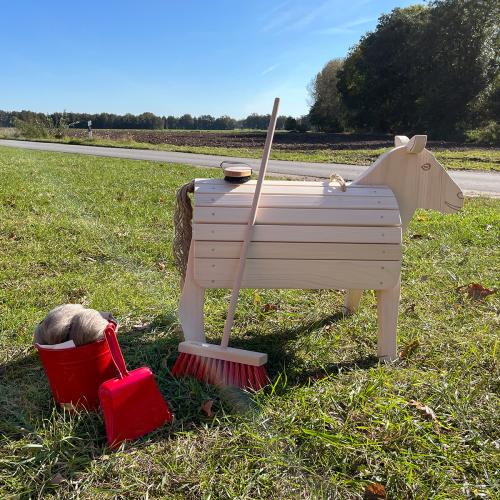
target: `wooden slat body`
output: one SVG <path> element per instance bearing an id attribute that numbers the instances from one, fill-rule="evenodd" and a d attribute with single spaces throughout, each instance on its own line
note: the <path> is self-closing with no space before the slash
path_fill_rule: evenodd
<path id="1" fill-rule="evenodd" d="M 401 246 L 396 244 L 364 244 L 342 243 L 315 243 L 265 242 L 251 242 L 248 259 L 281 259 L 352 260 L 401 260 Z M 194 241 L 194 254 L 196 258 L 229 259 L 239 257 L 242 242 L 220 241 Z"/>
<path id="2" fill-rule="evenodd" d="M 348 187 L 345 192 L 325 182 L 265 181 L 242 286 L 249 288 L 312 288 L 389 289 L 398 282 L 401 264 L 401 221 L 397 202 L 391 190 L 384 186 Z M 229 184 L 221 180 L 197 180 L 195 187 L 195 206 L 193 220 L 194 278 L 197 284 L 205 288 L 232 287 L 240 251 L 250 211 L 255 181 L 239 185 Z"/>
<path id="3" fill-rule="evenodd" d="M 320 260 L 261 259 L 247 259 L 242 287 L 247 288 L 283 288 L 316 289 L 333 288 L 340 289 L 349 288 L 372 289 L 380 290 L 391 288 L 397 283 L 399 277 L 401 261 Z M 231 288 L 235 276 L 238 259 L 207 259 L 195 258 L 195 281 L 201 286 L 207 288 Z"/>
<path id="4" fill-rule="evenodd" d="M 305 225 L 301 226 L 257 225 L 254 229 L 252 242 L 264 241 L 271 242 L 320 242 L 343 243 L 380 243 L 399 244 L 401 240 L 401 227 L 356 227 L 334 226 L 319 226 Z M 212 241 L 242 241 L 246 227 L 244 224 L 193 224 L 193 236 L 195 240 Z"/>
<path id="5" fill-rule="evenodd" d="M 341 194 L 329 196 L 325 196 L 320 194 L 302 195 L 292 194 L 267 194 L 263 193 L 261 197 L 259 209 L 268 207 L 281 208 L 295 208 L 299 207 L 308 208 L 362 209 L 377 209 L 398 210 L 398 204 L 394 197 L 386 196 L 380 197 L 376 196 L 352 195 L 346 196 Z M 252 193 L 234 194 L 226 194 L 222 193 L 206 194 L 195 194 L 195 205 L 207 207 L 250 207 L 252 200 Z"/>
<path id="6" fill-rule="evenodd" d="M 347 191 L 342 191 L 337 185 L 326 182 L 310 182 L 284 181 L 278 182 L 274 181 L 266 181 L 262 188 L 262 194 L 285 195 L 313 195 L 346 197 L 353 196 L 388 197 L 394 196 L 390 189 L 382 186 L 378 187 L 348 187 Z M 209 183 L 205 182 L 200 182 L 195 185 L 195 194 L 253 194 L 255 187 L 255 181 L 249 181 L 243 184 L 233 184 L 223 181 L 217 183 L 213 181 Z"/>
<path id="7" fill-rule="evenodd" d="M 257 215 L 256 224 L 271 225 L 323 225 L 334 226 L 338 225 L 351 226 L 399 226 L 401 222 L 398 210 L 361 210 L 351 209 L 271 208 L 259 208 Z M 246 224 L 250 214 L 250 208 L 222 207 L 201 207 L 197 206 L 194 210 L 193 223 L 201 223 Z"/>

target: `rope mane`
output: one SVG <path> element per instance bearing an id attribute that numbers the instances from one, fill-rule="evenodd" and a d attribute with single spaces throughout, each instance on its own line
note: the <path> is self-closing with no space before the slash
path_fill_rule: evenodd
<path id="1" fill-rule="evenodd" d="M 194 179 L 179 188 L 176 194 L 176 204 L 174 216 L 174 227 L 173 250 L 173 255 L 176 267 L 180 274 L 183 282 L 185 277 L 189 252 L 192 236 L 192 223 L 193 209 L 191 199 L 188 193 L 194 193 Z"/>

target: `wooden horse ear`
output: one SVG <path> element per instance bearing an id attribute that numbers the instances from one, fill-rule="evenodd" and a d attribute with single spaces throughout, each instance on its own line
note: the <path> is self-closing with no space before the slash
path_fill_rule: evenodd
<path id="1" fill-rule="evenodd" d="M 406 136 L 401 135 L 397 135 L 396 137 L 395 135 L 394 141 L 395 147 L 399 147 L 405 145 L 409 142 L 409 138 Z"/>
<path id="2" fill-rule="evenodd" d="M 427 135 L 414 135 L 406 144 L 406 148 L 409 153 L 416 154 L 420 153 L 425 147 L 426 145 L 427 139 Z"/>

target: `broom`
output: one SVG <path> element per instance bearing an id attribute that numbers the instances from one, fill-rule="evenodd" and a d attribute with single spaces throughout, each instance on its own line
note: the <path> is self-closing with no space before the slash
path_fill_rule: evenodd
<path id="1" fill-rule="evenodd" d="M 172 369 L 172 375 L 177 376 L 192 376 L 203 382 L 218 385 L 233 386 L 257 390 L 265 386 L 269 380 L 265 366 L 267 359 L 267 354 L 228 347 L 230 332 L 232 327 L 245 267 L 246 260 L 252 236 L 263 183 L 267 167 L 278 114 L 279 98 L 275 98 L 274 104 L 266 138 L 265 146 L 251 208 L 247 229 L 241 249 L 237 271 L 224 328 L 222 340 L 220 345 L 216 345 L 192 341 L 186 341 L 179 344 L 179 350 L 180 354 Z"/>

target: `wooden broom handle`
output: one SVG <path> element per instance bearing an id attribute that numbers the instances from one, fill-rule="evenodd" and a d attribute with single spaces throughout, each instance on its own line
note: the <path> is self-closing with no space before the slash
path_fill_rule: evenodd
<path id="1" fill-rule="evenodd" d="M 267 132 L 263 155 L 253 198 L 250 215 L 242 246 L 241 248 L 237 271 L 233 286 L 227 317 L 225 321 L 221 347 L 227 348 L 229 343 L 229 338 L 232 327 L 245 267 L 250 241 L 251 243 L 263 182 L 265 177 L 277 120 L 280 98 L 275 98 L 271 117 Z"/>

